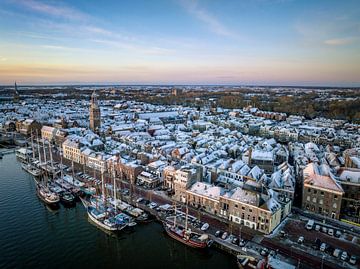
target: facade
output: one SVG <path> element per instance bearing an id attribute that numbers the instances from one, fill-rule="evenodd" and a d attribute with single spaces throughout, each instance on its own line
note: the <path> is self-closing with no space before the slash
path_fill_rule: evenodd
<path id="1" fill-rule="evenodd" d="M 237 187 L 231 189 L 227 189 L 204 182 L 195 182 L 186 192 L 188 205 L 207 212 L 235 223 L 243 225 L 266 234 L 270 234 L 291 211 L 291 200 L 282 196 L 271 190 L 268 191 L 268 194 L 264 194 L 248 186 L 243 188 Z"/>
<path id="2" fill-rule="evenodd" d="M 340 184 L 336 182 L 327 165 L 323 164 L 319 166 L 315 163 L 309 163 L 303 171 L 303 190 L 302 205 L 303 209 L 325 216 L 330 218 L 339 219 L 342 200 L 344 193 L 343 189 Z"/>
<path id="3" fill-rule="evenodd" d="M 91 97 L 90 110 L 90 129 L 95 132 L 98 132 L 101 126 L 101 118 L 100 107 L 98 106 L 97 97 L 96 93 L 94 91 Z"/>
<path id="4" fill-rule="evenodd" d="M 18 121 L 16 124 L 16 130 L 20 133 L 24 135 L 29 136 L 33 133 L 33 134 L 40 133 L 42 126 L 40 123 L 33 119 L 28 119 L 26 120 Z"/>
<path id="5" fill-rule="evenodd" d="M 338 172 L 339 177 L 339 181 L 345 193 L 342 198 L 341 213 L 343 217 L 352 221 L 353 222 L 360 223 L 360 169 L 352 168 L 341 168 Z"/>
<path id="6" fill-rule="evenodd" d="M 82 154 L 81 146 L 80 142 L 71 140 L 72 139 L 66 139 L 62 145 L 64 159 L 65 158 L 80 164 L 85 164 L 85 158 L 84 154 Z"/>
<path id="7" fill-rule="evenodd" d="M 42 139 L 48 140 L 48 141 L 52 142 L 55 138 L 55 137 L 57 130 L 56 128 L 48 126 L 43 126 L 41 129 L 41 135 Z"/>
<path id="8" fill-rule="evenodd" d="M 252 229 L 268 234 L 278 226 L 282 219 L 282 205 L 272 197 L 257 192 L 252 190 L 237 187 L 224 195 L 220 197 L 220 216 L 238 224 L 244 225 Z M 289 213 L 290 201 L 289 199 L 286 208 L 286 213 L 284 217 Z"/>
<path id="9" fill-rule="evenodd" d="M 143 184 L 146 188 L 153 188 L 157 187 L 160 183 L 160 180 L 158 176 L 157 176 L 153 173 L 146 171 L 142 171 L 137 177 L 137 181 L 139 184 Z"/>
<path id="10" fill-rule="evenodd" d="M 176 200 L 185 203 L 186 201 L 187 196 L 186 192 L 188 188 L 193 185 L 196 181 L 200 181 L 202 174 L 201 168 L 202 167 L 193 165 L 191 166 L 186 166 L 179 168 L 181 169 L 176 170 L 173 184 L 174 188 L 174 193 L 175 191 L 174 198 Z"/>

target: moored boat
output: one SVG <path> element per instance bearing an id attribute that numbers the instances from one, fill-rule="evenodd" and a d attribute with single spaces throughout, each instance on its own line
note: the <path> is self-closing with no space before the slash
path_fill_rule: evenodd
<path id="1" fill-rule="evenodd" d="M 175 226 L 171 224 L 164 222 L 163 225 L 167 234 L 174 239 L 191 247 L 195 248 L 199 248 L 201 249 L 206 248 L 210 246 L 210 243 L 209 238 L 207 234 L 200 234 L 193 232 L 189 229 L 186 230 L 186 229 L 180 226 Z"/>
<path id="2" fill-rule="evenodd" d="M 29 173 L 35 177 L 37 177 L 41 176 L 42 173 L 40 169 L 37 168 L 29 163 L 28 164 L 24 163 L 22 163 L 21 166 L 25 171 Z"/>
<path id="3" fill-rule="evenodd" d="M 56 205 L 59 203 L 60 199 L 59 195 L 51 191 L 46 187 L 43 185 L 39 183 L 37 183 L 37 193 L 39 197 L 42 201 L 48 205 Z"/>
<path id="4" fill-rule="evenodd" d="M 258 260 L 251 256 L 241 255 L 237 255 L 237 264 L 239 269 L 256 269 L 257 267 Z"/>
<path id="5" fill-rule="evenodd" d="M 66 191 L 67 192 L 63 192 L 60 196 L 60 201 L 66 206 L 71 206 L 75 205 L 76 200 L 75 196 L 71 193 Z"/>
<path id="6" fill-rule="evenodd" d="M 114 217 L 108 217 L 106 212 L 101 210 L 96 209 L 95 207 L 89 206 L 87 208 L 87 212 L 90 220 L 99 227 L 105 230 L 109 231 L 113 231 L 113 232 L 122 230 L 123 229 L 128 225 L 124 223 L 118 223 Z"/>

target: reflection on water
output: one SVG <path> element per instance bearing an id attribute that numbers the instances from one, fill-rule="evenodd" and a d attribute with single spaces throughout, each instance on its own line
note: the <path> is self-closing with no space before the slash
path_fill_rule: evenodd
<path id="1" fill-rule="evenodd" d="M 86 212 L 80 202 L 73 208 L 65 208 L 61 205 L 58 211 L 44 205 L 37 196 L 33 178 L 24 171 L 17 162 L 14 154 L 5 155 L 0 162 L 0 268 L 122 268 L 126 269 L 145 268 L 237 268 L 234 258 L 212 249 L 204 251 L 189 248 L 169 238 L 164 232 L 162 226 L 157 223 L 139 224 L 135 226 L 134 231 L 122 232 L 117 235 L 104 233 L 88 221 Z"/>

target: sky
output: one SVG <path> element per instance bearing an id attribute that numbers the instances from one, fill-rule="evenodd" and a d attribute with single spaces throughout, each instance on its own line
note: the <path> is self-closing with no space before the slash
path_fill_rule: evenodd
<path id="1" fill-rule="evenodd" d="M 86 0 L 67 1 L 13 0 L 0 0 L 0 84 L 43 84 L 214 84 L 269 85 L 340 86 L 360 86 L 360 1 L 306 0 L 157 0 L 106 1 Z"/>

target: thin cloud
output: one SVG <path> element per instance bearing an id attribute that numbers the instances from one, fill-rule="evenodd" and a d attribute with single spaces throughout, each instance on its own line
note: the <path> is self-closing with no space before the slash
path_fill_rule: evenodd
<path id="1" fill-rule="evenodd" d="M 339 38 L 335 39 L 329 39 L 324 41 L 324 44 L 332 46 L 339 46 L 348 45 L 354 42 L 354 39 L 350 38 Z"/>
<path id="2" fill-rule="evenodd" d="M 219 35 L 228 37 L 237 38 L 240 36 L 229 29 L 223 24 L 214 16 L 211 14 L 205 9 L 199 6 L 197 1 L 195 0 L 180 0 L 181 5 L 185 8 L 185 10 L 195 17 L 197 19 L 207 25 L 208 28 L 213 32 Z"/>
<path id="3" fill-rule="evenodd" d="M 18 3 L 26 8 L 46 15 L 53 16 L 65 19 L 74 20 L 78 20 L 83 21 L 88 19 L 88 15 L 85 14 L 77 10 L 64 5 L 52 5 L 45 3 L 32 0 L 22 0 L 17 2 Z"/>
<path id="4" fill-rule="evenodd" d="M 93 39 L 89 41 L 91 41 L 97 43 L 106 45 L 117 48 L 135 51 L 139 53 L 150 55 L 166 55 L 171 53 L 175 51 L 174 50 L 158 47 L 146 47 L 131 43 L 126 43 L 120 40 L 97 39 Z"/>

